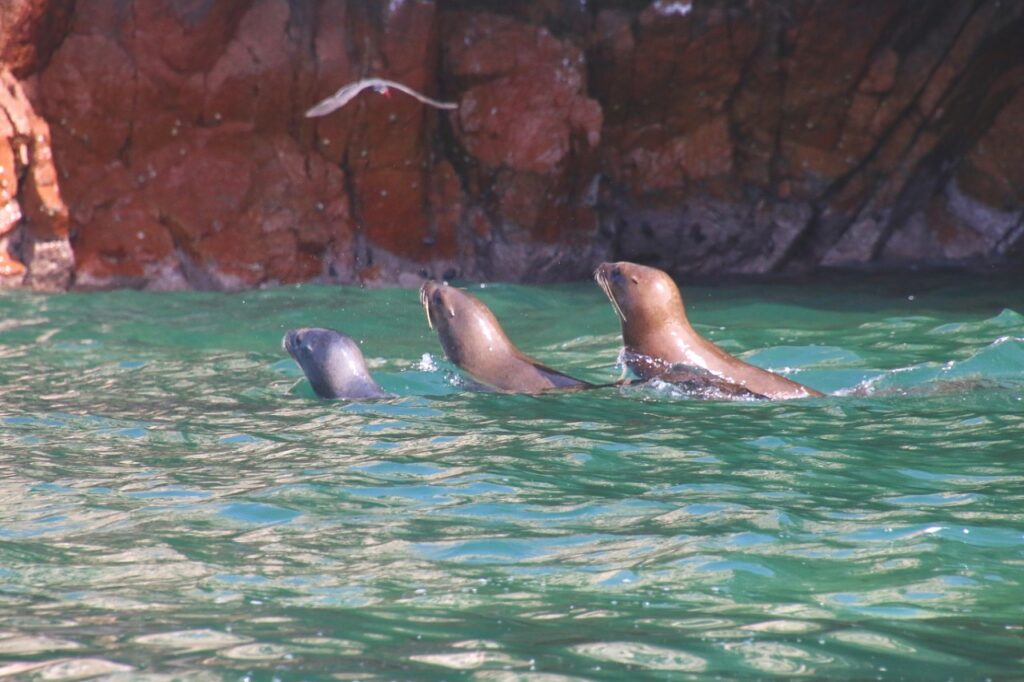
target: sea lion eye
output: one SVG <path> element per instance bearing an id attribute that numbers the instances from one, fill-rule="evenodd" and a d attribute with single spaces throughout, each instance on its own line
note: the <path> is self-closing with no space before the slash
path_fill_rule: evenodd
<path id="1" fill-rule="evenodd" d="M 611 278 L 616 282 L 622 279 L 622 275 L 621 271 L 618 266 L 614 266 L 611 271 Z"/>

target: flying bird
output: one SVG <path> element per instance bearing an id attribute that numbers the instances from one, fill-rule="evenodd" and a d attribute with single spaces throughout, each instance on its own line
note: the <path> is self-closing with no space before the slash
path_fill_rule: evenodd
<path id="1" fill-rule="evenodd" d="M 323 116 L 343 107 L 365 89 L 371 88 L 375 91 L 388 96 L 390 88 L 403 92 L 432 107 L 451 110 L 458 108 L 458 103 L 444 102 L 432 99 L 403 84 L 389 80 L 377 78 L 370 78 L 357 81 L 344 86 L 331 96 L 318 103 L 306 112 L 306 117 L 314 117 Z"/>

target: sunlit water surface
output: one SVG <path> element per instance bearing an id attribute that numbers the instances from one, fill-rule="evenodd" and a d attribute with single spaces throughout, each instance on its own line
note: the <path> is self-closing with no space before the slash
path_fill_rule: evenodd
<path id="1" fill-rule="evenodd" d="M 467 393 L 443 357 L 413 291 L 310 287 L 233 294 L 124 292 L 49 296 L 0 291 L 0 673 L 66 680 L 98 675 L 135 678 L 598 680 L 761 677 L 973 679 L 1014 677 L 1024 672 L 1024 287 L 1010 279 L 950 274 L 685 286 L 690 314 L 699 329 L 731 352 L 833 394 L 828 398 L 770 403 L 699 401 L 662 385 L 531 396 Z M 523 350 L 562 370 L 596 381 L 617 379 L 618 325 L 596 285 L 554 287 L 474 286 Z M 360 340 L 374 373 L 396 399 L 362 404 L 318 401 L 279 344 L 283 331 L 296 326 L 334 326 Z"/>

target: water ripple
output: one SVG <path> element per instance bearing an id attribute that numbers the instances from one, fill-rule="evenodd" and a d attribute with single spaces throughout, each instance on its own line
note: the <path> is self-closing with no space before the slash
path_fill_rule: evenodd
<path id="1" fill-rule="evenodd" d="M 694 289 L 691 314 L 706 333 L 748 359 L 840 395 L 783 403 L 709 401 L 645 386 L 539 396 L 482 395 L 461 389 L 409 292 L 308 287 L 241 294 L 0 295 L 0 518 L 0 676 L 66 679 L 123 675 L 281 678 L 551 680 L 693 677 L 940 678 L 1012 677 L 1019 671 L 1024 529 L 1024 475 L 1019 454 L 1024 378 L 1024 318 L 1007 303 L 1021 300 L 1018 284 L 936 283 L 907 300 L 903 284 Z M 599 292 L 583 285 L 542 289 L 492 284 L 480 291 L 526 351 L 595 382 L 616 378 L 617 322 Z M 373 370 L 396 399 L 361 405 L 318 401 L 278 345 L 285 328 L 317 324 L 339 327 L 364 342 Z"/>

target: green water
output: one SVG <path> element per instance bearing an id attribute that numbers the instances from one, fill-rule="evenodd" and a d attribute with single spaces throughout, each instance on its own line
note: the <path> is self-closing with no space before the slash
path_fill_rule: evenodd
<path id="1" fill-rule="evenodd" d="M 664 387 L 609 389 L 534 397 L 466 393 L 445 361 L 413 291 L 307 287 L 234 294 L 125 292 L 47 296 L 0 291 L 0 676 L 249 679 L 492 680 L 772 678 L 1003 679 L 1024 675 L 1024 281 L 991 277 L 914 275 L 889 278 L 850 276 L 821 281 L 683 287 L 694 323 L 725 348 L 838 397 L 774 403 L 698 401 Z M 596 285 L 474 287 L 523 349 L 556 367 L 597 382 L 617 378 L 618 321 Z M 360 339 L 375 375 L 395 400 L 355 405 L 317 400 L 279 344 L 286 328 L 330 325 Z"/>

